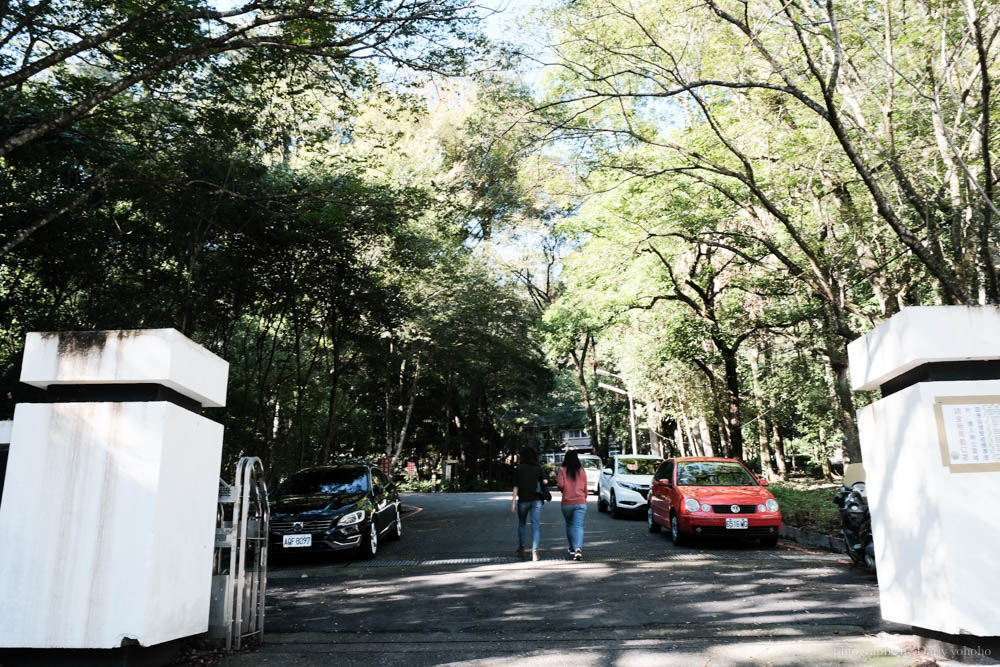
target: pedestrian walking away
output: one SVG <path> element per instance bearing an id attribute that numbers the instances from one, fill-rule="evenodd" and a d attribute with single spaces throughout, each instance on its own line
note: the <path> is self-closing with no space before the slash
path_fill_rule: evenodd
<path id="1" fill-rule="evenodd" d="M 582 547 L 584 535 L 584 522 L 587 506 L 587 477 L 582 468 L 578 455 L 575 451 L 569 451 L 565 456 L 557 475 L 557 485 L 562 495 L 561 508 L 566 524 L 566 531 L 568 543 L 568 554 L 574 560 L 582 560 Z"/>
<path id="2" fill-rule="evenodd" d="M 519 462 L 515 470 L 512 497 L 511 511 L 517 513 L 518 519 L 518 555 L 524 555 L 526 548 L 525 536 L 526 530 L 526 524 L 529 518 L 531 522 L 531 554 L 533 562 L 539 560 L 538 550 L 539 546 L 542 500 L 538 491 L 542 476 L 542 471 L 535 450 L 529 447 L 523 447 L 520 452 Z"/>

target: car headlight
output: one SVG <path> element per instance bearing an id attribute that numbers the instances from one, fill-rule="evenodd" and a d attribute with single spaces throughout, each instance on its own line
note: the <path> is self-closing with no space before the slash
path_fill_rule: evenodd
<path id="1" fill-rule="evenodd" d="M 702 503 L 700 506 L 701 511 L 704 512 L 710 512 L 712 508 L 710 507 L 712 506 L 706 503 Z"/>
<path id="2" fill-rule="evenodd" d="M 779 504 L 775 499 L 771 498 L 766 501 L 765 506 L 768 512 L 778 512 L 779 508 Z"/>
<path id="3" fill-rule="evenodd" d="M 763 512 L 767 511 L 766 505 L 762 504 L 758 504 L 757 509 L 757 511 L 762 513 Z"/>
<path id="4" fill-rule="evenodd" d="M 691 498 L 687 498 L 684 502 L 684 506 L 687 511 L 691 512 L 695 512 L 699 511 L 700 507 L 700 503 L 695 499 Z"/>
<path id="5" fill-rule="evenodd" d="M 616 481 L 616 484 L 621 487 L 635 491 L 639 491 L 643 490 L 642 485 L 621 481 Z"/>
<path id="6" fill-rule="evenodd" d="M 356 524 L 364 520 L 365 516 L 365 512 L 361 510 L 357 510 L 344 515 L 338 520 L 337 525 L 340 526 L 344 526 Z"/>

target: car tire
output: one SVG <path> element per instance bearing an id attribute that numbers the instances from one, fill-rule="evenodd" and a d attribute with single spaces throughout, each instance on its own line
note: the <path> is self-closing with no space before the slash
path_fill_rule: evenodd
<path id="1" fill-rule="evenodd" d="M 778 540 L 778 535 L 773 535 L 771 536 L 767 536 L 760 538 L 760 543 L 762 547 L 773 548 L 777 546 Z"/>
<path id="2" fill-rule="evenodd" d="M 400 512 L 400 506 L 398 503 L 396 506 L 395 519 L 394 524 L 390 532 L 389 537 L 390 540 L 397 541 L 401 539 L 403 529 L 401 513 Z"/>
<path id="3" fill-rule="evenodd" d="M 613 490 L 609 496 L 609 509 L 610 515 L 612 519 L 619 519 L 622 517 L 622 513 L 617 505 L 615 496 Z"/>
<path id="4" fill-rule="evenodd" d="M 647 517 L 649 532 L 652 533 L 661 533 L 661 527 L 655 520 L 651 506 L 648 510 Z"/>
<path id="5" fill-rule="evenodd" d="M 367 531 L 362 540 L 361 547 L 361 557 L 365 559 L 373 559 L 377 555 L 379 544 L 379 540 L 376 521 L 374 515 L 367 527 Z"/>
<path id="6" fill-rule="evenodd" d="M 679 523 L 676 514 L 671 514 L 671 539 L 675 546 L 685 546 L 688 542 L 688 536 L 679 529 Z"/>
<path id="7" fill-rule="evenodd" d="M 597 506 L 598 512 L 607 512 L 608 508 L 607 504 L 605 503 L 600 494 L 600 492 L 598 489 Z"/>

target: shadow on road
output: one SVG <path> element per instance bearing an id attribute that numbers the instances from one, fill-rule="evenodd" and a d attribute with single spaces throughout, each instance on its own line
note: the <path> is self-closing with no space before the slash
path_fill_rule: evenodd
<path id="1" fill-rule="evenodd" d="M 425 510 L 411 517 L 402 542 L 390 543 L 374 562 L 353 561 L 350 554 L 309 556 L 275 569 L 269 579 L 266 644 L 256 653 L 231 659 L 233 665 L 338 664 L 352 665 L 535 664 L 539 665 L 638 664 L 863 664 L 871 658 L 879 665 L 916 664 L 916 652 L 899 652 L 899 639 L 872 639 L 878 631 L 909 631 L 881 622 L 874 578 L 846 566 L 833 555 L 817 556 L 741 542 L 710 541 L 688 548 L 675 547 L 664 535 L 649 534 L 643 517 L 616 521 L 604 514 L 588 512 L 584 562 L 567 561 L 559 507 L 547 506 L 543 518 L 543 561 L 525 563 L 514 556 L 508 494 L 462 494 L 460 498 L 408 498 L 406 502 Z"/>

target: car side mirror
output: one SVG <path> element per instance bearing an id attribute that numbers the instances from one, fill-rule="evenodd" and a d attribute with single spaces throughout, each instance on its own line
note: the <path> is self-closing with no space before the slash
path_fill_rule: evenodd
<path id="1" fill-rule="evenodd" d="M 613 474 L 613 470 L 610 468 L 606 468 L 601 472 L 606 475 L 610 475 Z"/>
<path id="2" fill-rule="evenodd" d="M 761 486 L 768 486 L 769 483 L 767 479 L 760 479 L 759 482 Z"/>

